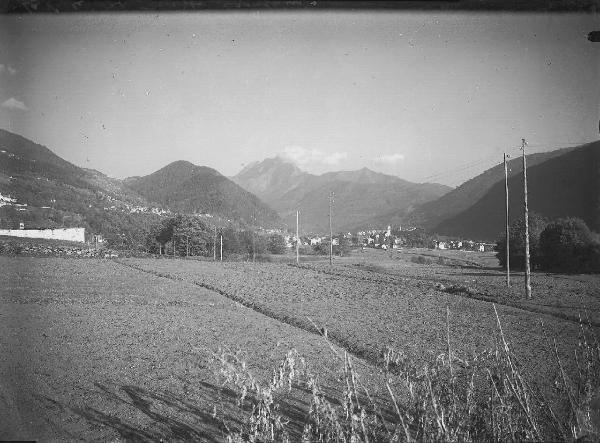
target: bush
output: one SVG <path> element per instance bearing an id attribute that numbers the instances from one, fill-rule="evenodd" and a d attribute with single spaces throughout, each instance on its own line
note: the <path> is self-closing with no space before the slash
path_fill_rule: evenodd
<path id="1" fill-rule="evenodd" d="M 23 249 L 21 245 L 15 243 L 11 243 L 7 242 L 8 243 L 0 243 L 0 254 L 13 255 L 19 255 L 22 251 Z"/>
<path id="2" fill-rule="evenodd" d="M 316 244 L 312 246 L 312 250 L 315 255 L 328 255 L 330 252 L 329 242 L 321 242 L 323 243 Z"/>
<path id="3" fill-rule="evenodd" d="M 430 265 L 434 262 L 431 259 L 421 255 L 417 255 L 419 256 L 412 256 L 411 258 L 411 262 L 414 263 L 421 264 Z"/>
<path id="4" fill-rule="evenodd" d="M 583 273 L 594 272 L 600 272 L 600 244 L 594 239 L 593 235 L 583 220 L 575 218 L 567 218 L 550 223 L 541 234 L 540 241 L 541 264 L 543 269 L 554 272 L 579 272 Z"/>
<path id="5" fill-rule="evenodd" d="M 283 236 L 278 234 L 273 234 L 268 237 L 267 244 L 267 249 L 269 253 L 274 254 L 284 254 L 286 251 L 286 247 L 285 240 Z"/>
<path id="6" fill-rule="evenodd" d="M 509 256 L 511 269 L 523 270 L 525 267 L 525 226 L 524 219 L 520 218 L 512 223 L 509 230 Z M 539 239 L 541 234 L 547 225 L 546 219 L 532 212 L 529 216 L 529 230 L 530 262 L 531 268 L 535 269 L 540 267 Z M 506 268 L 506 237 L 504 233 L 497 241 L 495 251 L 501 267 Z"/>

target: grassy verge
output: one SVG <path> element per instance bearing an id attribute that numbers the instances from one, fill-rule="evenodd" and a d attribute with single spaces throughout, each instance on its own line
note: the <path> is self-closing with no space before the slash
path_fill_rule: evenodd
<path id="1" fill-rule="evenodd" d="M 331 346 L 333 357 L 339 361 L 341 377 L 345 386 L 342 396 L 337 401 L 328 397 L 319 385 L 319 375 L 313 373 L 305 360 L 294 350 L 290 350 L 267 381 L 258 380 L 250 371 L 248 363 L 237 354 L 221 351 L 213 356 L 223 384 L 237 393 L 238 405 L 245 413 L 245 421 L 238 427 L 225 424 L 230 442 L 269 442 L 290 441 L 289 424 L 282 401 L 293 389 L 305 392 L 308 397 L 309 409 L 303 418 L 301 441 L 342 441 L 347 442 L 412 441 L 596 441 L 600 438 L 600 344 L 591 327 L 580 322 L 581 335 L 574 356 L 577 362 L 577 370 L 571 379 L 566 375 L 554 341 L 549 343 L 548 351 L 554 354 L 559 375 L 554 384 L 558 400 L 550 401 L 542 390 L 524 376 L 517 358 L 506 342 L 500 321 L 496 312 L 500 339 L 495 349 L 487 350 L 467 359 L 460 358 L 452 349 L 448 324 L 446 352 L 419 367 L 410 362 L 402 352 L 387 348 L 383 357 L 389 397 L 385 403 L 391 407 L 392 415 L 386 412 L 380 400 L 372 398 L 347 354 L 342 355 Z M 215 418 L 220 414 L 215 406 Z"/>

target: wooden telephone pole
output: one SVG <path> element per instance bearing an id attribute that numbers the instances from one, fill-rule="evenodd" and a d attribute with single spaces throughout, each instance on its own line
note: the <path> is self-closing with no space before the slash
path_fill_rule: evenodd
<path id="1" fill-rule="evenodd" d="M 296 217 L 296 263 L 299 264 L 299 210 L 297 210 Z"/>
<path id="2" fill-rule="evenodd" d="M 507 158 L 511 157 L 504 152 L 504 164 L 505 186 L 505 214 L 506 218 L 505 223 L 506 240 L 505 244 L 506 252 L 506 281 L 507 287 L 510 287 L 510 269 L 509 250 L 510 246 L 509 229 L 509 196 L 508 183 L 507 162 Z"/>
<path id="3" fill-rule="evenodd" d="M 525 279 L 526 293 L 527 299 L 531 299 L 532 295 L 531 294 L 530 267 L 530 257 L 529 238 L 528 215 L 528 196 L 527 185 L 526 162 L 526 150 L 525 148 L 527 144 L 525 140 L 526 139 L 522 139 L 522 153 L 523 169 L 524 191 L 524 213 L 525 235 Z"/>
<path id="4" fill-rule="evenodd" d="M 252 261 L 254 264 L 255 260 L 255 241 L 256 217 L 256 210 L 254 210 L 253 213 L 253 224 L 254 226 L 252 228 Z"/>
<path id="5" fill-rule="evenodd" d="M 216 261 L 216 241 L 217 237 L 216 228 L 216 224 L 214 227 L 213 248 L 213 261 Z"/>
<path id="6" fill-rule="evenodd" d="M 222 263 L 223 257 L 223 240 L 222 231 L 220 234 L 220 260 Z"/>
<path id="7" fill-rule="evenodd" d="M 330 266 L 332 263 L 333 240 L 332 235 L 332 208 L 334 197 L 334 193 L 335 192 L 331 191 L 329 197 L 329 216 L 330 238 L 330 251 L 329 258 Z"/>

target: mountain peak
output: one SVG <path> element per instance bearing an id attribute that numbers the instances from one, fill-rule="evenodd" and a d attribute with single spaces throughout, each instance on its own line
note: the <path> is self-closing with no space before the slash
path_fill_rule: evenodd
<path id="1" fill-rule="evenodd" d="M 297 165 L 285 158 L 280 156 L 275 156 L 264 160 L 260 162 L 255 162 L 248 165 L 232 178 L 234 182 L 253 193 L 262 198 L 267 198 L 274 192 L 277 194 L 290 190 L 302 183 L 305 179 L 311 175 L 301 170 Z"/>

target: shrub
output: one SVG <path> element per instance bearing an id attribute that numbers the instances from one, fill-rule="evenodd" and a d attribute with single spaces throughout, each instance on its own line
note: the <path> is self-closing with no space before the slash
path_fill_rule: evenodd
<path id="1" fill-rule="evenodd" d="M 285 240 L 283 236 L 278 234 L 273 234 L 268 237 L 267 244 L 267 249 L 269 253 L 274 254 L 284 254 L 286 251 L 286 247 Z"/>
<path id="2" fill-rule="evenodd" d="M 416 256 L 412 256 L 411 258 L 411 262 L 414 263 L 420 264 L 431 265 L 433 262 L 430 258 L 420 255 Z"/>
<path id="3" fill-rule="evenodd" d="M 329 242 L 321 242 L 323 243 L 316 244 L 312 246 L 312 250 L 314 254 L 319 255 L 328 255 L 330 251 Z"/>
<path id="4" fill-rule="evenodd" d="M 0 242 L 0 254 L 13 255 L 19 255 L 23 251 L 23 247 L 20 245 L 15 243 L 5 242 L 7 243 L 2 242 L 1 244 Z"/>
<path id="5" fill-rule="evenodd" d="M 525 226 L 524 219 L 520 218 L 512 223 L 509 230 L 509 250 L 510 268 L 520 270 L 524 269 L 525 265 Z M 530 266 L 534 269 L 539 268 L 540 264 L 539 242 L 540 236 L 547 224 L 546 219 L 532 212 L 528 217 L 529 222 Z M 497 240 L 495 251 L 501 267 L 506 267 L 506 238 L 505 233 Z"/>
<path id="6" fill-rule="evenodd" d="M 551 223 L 545 228 L 540 237 L 541 262 L 543 269 L 555 272 L 600 272 L 600 244 L 595 241 L 591 232 L 583 220 L 575 218 L 565 218 Z"/>

